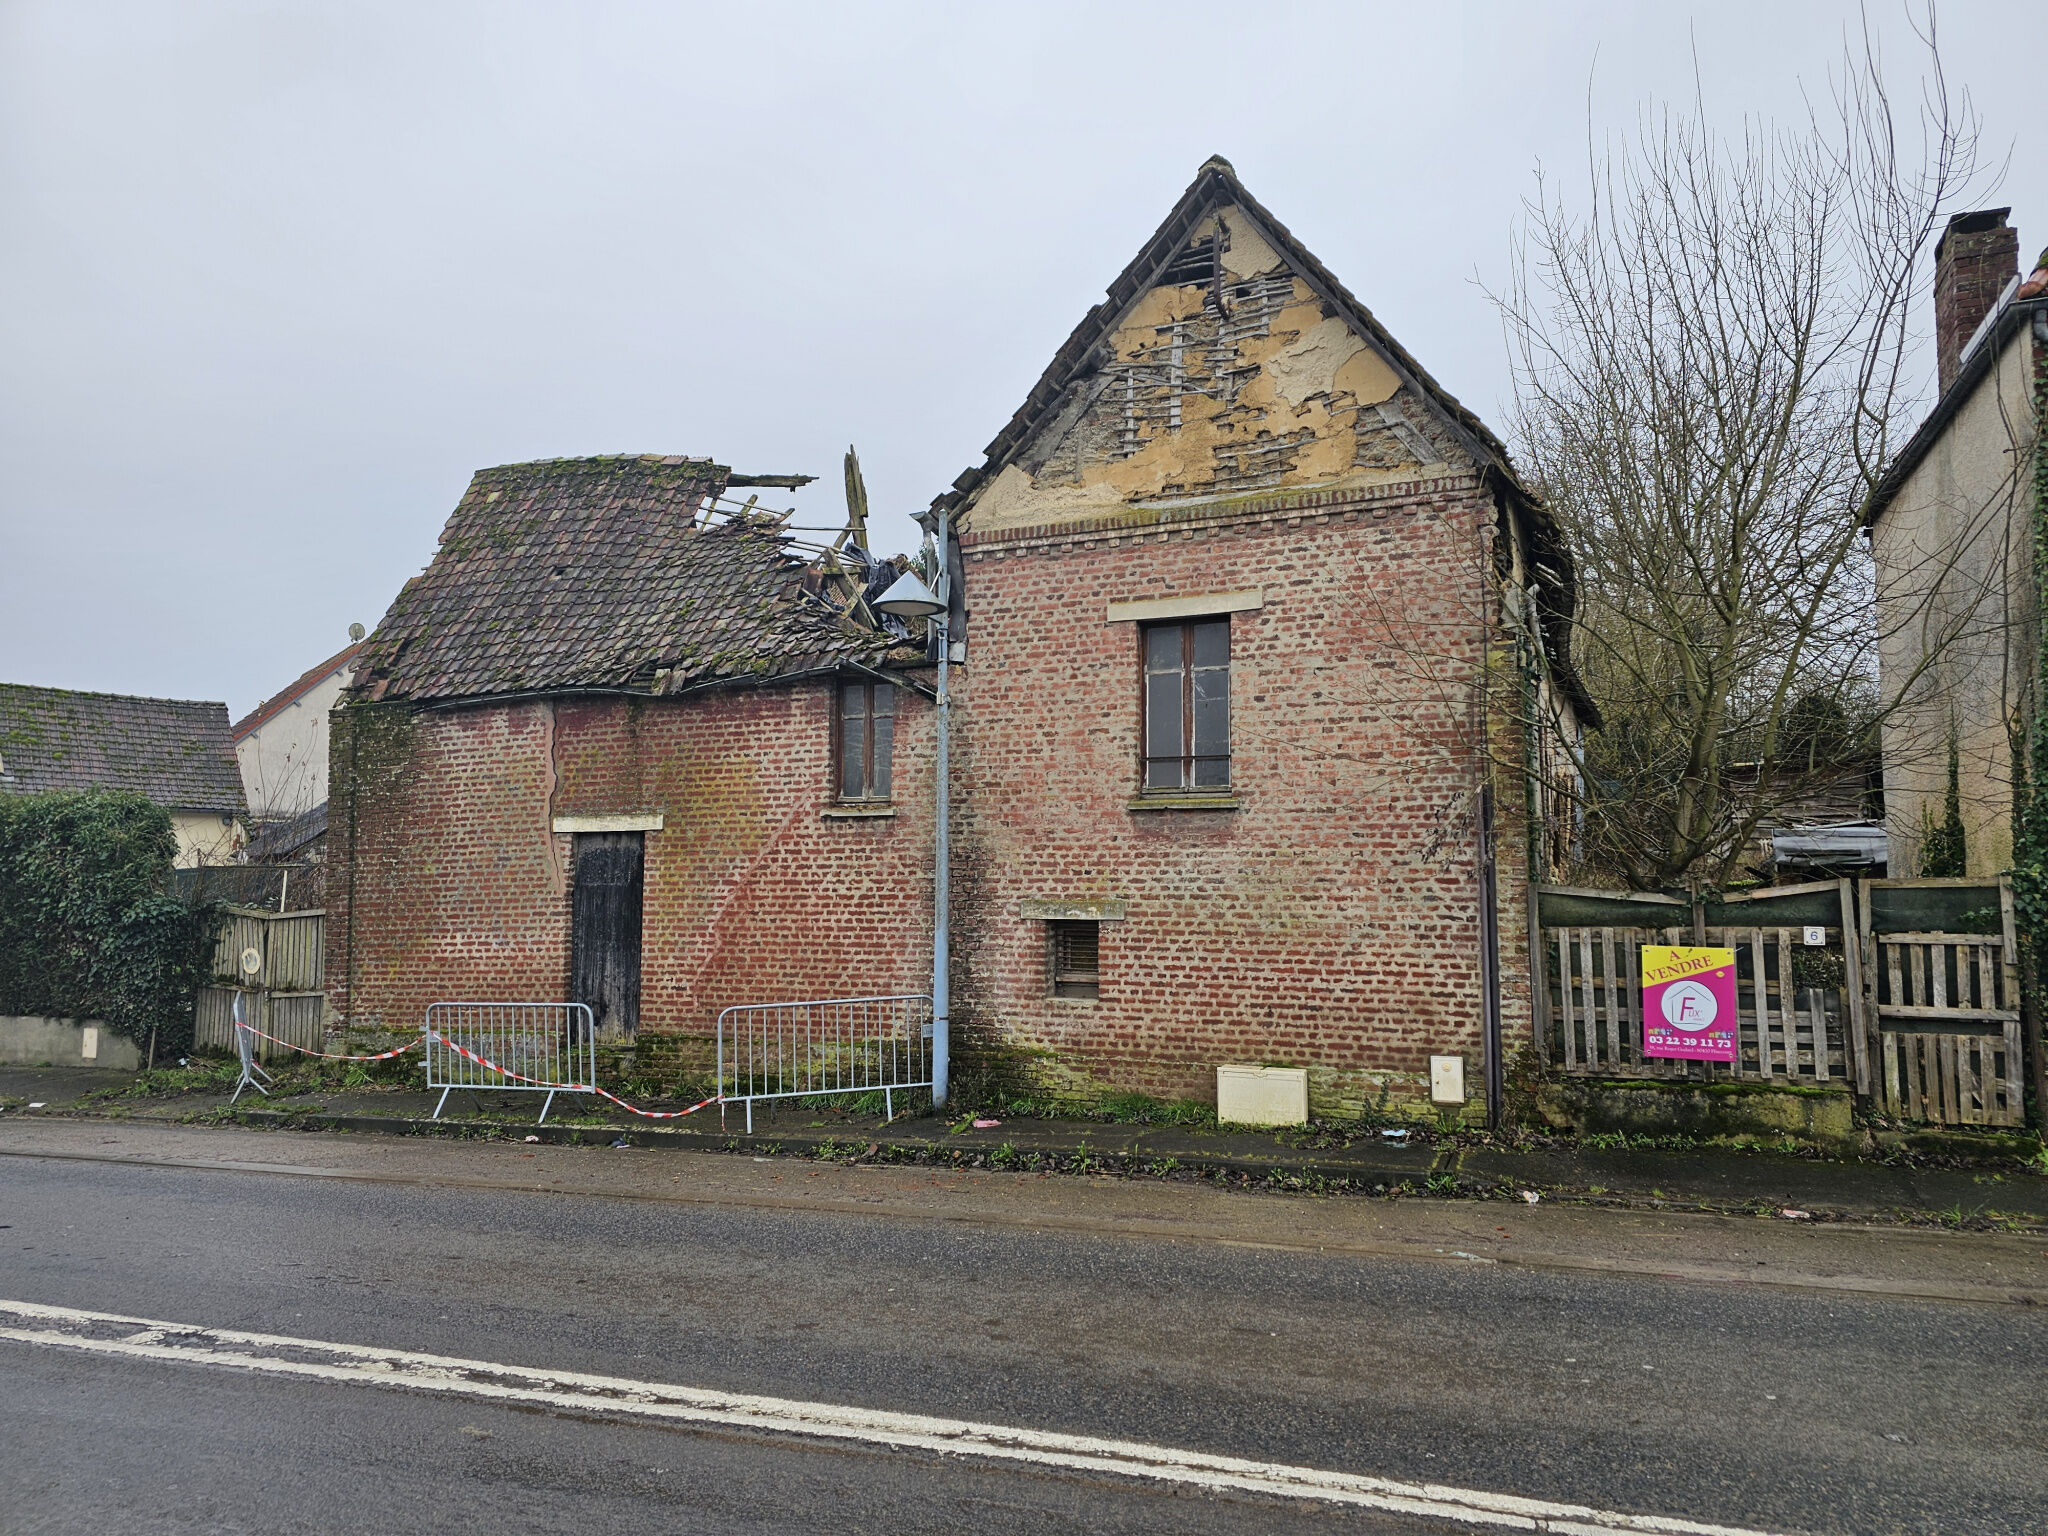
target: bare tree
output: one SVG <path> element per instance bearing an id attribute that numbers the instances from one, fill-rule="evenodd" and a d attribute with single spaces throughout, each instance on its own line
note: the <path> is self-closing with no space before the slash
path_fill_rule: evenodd
<path id="1" fill-rule="evenodd" d="M 1580 568 L 1572 649 L 1607 726 L 1565 754 L 1550 791 L 1584 808 L 1586 862 L 1639 888 L 1725 884 L 1807 771 L 1865 750 L 1910 679 L 1877 676 L 1873 575 L 1862 531 L 1875 487 L 1924 400 L 1913 314 L 1934 238 L 1951 206 L 1978 189 L 1977 117 L 1944 76 L 1930 10 L 1919 28 L 1924 83 L 1916 110 L 1897 111 L 1872 34 L 1845 48 L 1828 96 L 1792 127 L 1749 121 L 1734 138 L 1710 128 L 1704 104 L 1646 109 L 1632 134 L 1589 152 L 1585 203 L 1568 207 L 1540 182 L 1516 236 L 1517 280 L 1496 300 L 1508 331 L 1517 384 L 1516 429 L 1526 468 L 1566 528 Z M 1989 619 L 1978 602 L 1956 603 L 1952 584 L 1939 614 L 1921 604 L 1909 622 L 1936 629 L 1922 656 Z"/>

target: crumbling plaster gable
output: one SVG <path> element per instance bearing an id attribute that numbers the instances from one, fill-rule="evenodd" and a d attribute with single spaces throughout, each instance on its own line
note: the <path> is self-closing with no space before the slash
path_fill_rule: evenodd
<path id="1" fill-rule="evenodd" d="M 1102 516 L 1121 508 L 1388 482 L 1469 470 L 1469 461 L 1433 408 L 1404 387 L 1389 362 L 1286 265 L 1242 211 L 1232 206 L 1188 239 L 1174 278 L 1141 294 L 1128 307 L 1099 351 L 1094 371 L 1074 384 L 1062 409 L 973 499 L 962 521 L 979 532 Z"/>

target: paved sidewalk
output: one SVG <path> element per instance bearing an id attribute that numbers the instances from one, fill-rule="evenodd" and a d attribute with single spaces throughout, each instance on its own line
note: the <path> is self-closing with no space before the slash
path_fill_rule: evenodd
<path id="1" fill-rule="evenodd" d="M 1949 1168 L 1909 1162 L 1837 1161 L 1739 1149 L 1605 1150 L 1554 1137 L 1502 1142 L 1471 1136 L 1438 1137 L 1418 1128 L 1393 1139 L 1375 1131 L 1304 1129 L 1262 1132 L 1077 1120 L 1011 1119 L 982 1130 L 930 1117 L 881 1120 L 823 1112 L 797 1104 L 757 1108 L 751 1136 L 736 1108 L 722 1127 L 716 1106 L 681 1121 L 640 1121 L 599 1102 L 594 1115 L 579 1096 L 558 1096 L 555 1119 L 536 1124 L 541 1099 L 532 1093 L 456 1093 L 440 1121 L 431 1118 L 439 1094 L 381 1085 L 243 1102 L 231 1110 L 224 1092 L 193 1092 L 165 1098 L 87 1097 L 134 1083 L 128 1074 L 52 1068 L 0 1068 L 3 1118 L 77 1116 L 135 1121 L 214 1121 L 277 1129 L 341 1131 L 417 1137 L 480 1138 L 806 1156 L 835 1160 L 1180 1178 L 1385 1196 L 1466 1196 L 1614 1204 L 1639 1208 L 1761 1213 L 1802 1212 L 1812 1219 L 1901 1221 L 1955 1226 L 2048 1225 L 2048 1174 L 2013 1164 Z"/>

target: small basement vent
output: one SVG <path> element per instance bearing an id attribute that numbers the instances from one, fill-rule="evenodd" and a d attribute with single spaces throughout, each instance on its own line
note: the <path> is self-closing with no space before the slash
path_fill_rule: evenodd
<path id="1" fill-rule="evenodd" d="M 1093 921 L 1056 920 L 1047 922 L 1051 987 L 1053 996 L 1090 999 L 1099 997 L 1099 945 L 1100 923 Z"/>

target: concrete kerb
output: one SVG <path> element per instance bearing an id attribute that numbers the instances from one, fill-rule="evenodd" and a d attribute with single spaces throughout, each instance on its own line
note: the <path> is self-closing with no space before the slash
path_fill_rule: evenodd
<path id="1" fill-rule="evenodd" d="M 1338 1158 L 1199 1150 L 1188 1133 L 1104 1125 L 1116 1146 L 1016 1129 L 1008 1139 L 995 1132 L 955 1136 L 942 1129 L 878 1134 L 864 1127 L 754 1134 L 480 1119 L 457 1120 L 238 1108 L 222 1120 L 251 1128 L 313 1130 L 460 1140 L 536 1140 L 546 1144 L 792 1157 L 839 1161 L 1147 1178 L 1181 1174 L 1282 1192 L 1524 1201 L 1530 1192 L 1549 1202 L 1673 1213 L 1778 1216 L 1790 1209 L 1809 1220 L 1979 1228 L 2048 1226 L 2048 1180 L 2025 1174 L 1997 1177 L 1947 1170 L 1906 1170 L 1746 1157 L 1702 1158 L 1678 1154 L 1607 1154 L 1438 1146 L 1372 1148 L 1363 1155 Z"/>

